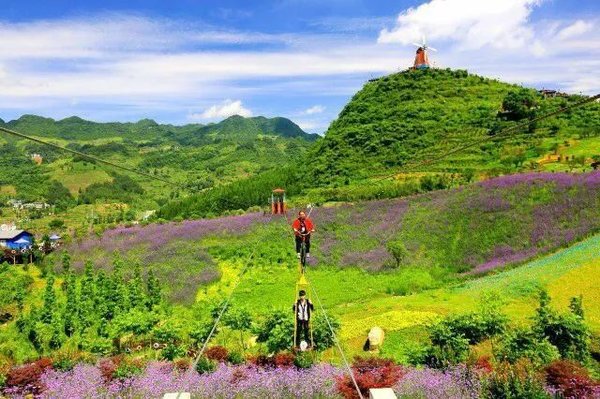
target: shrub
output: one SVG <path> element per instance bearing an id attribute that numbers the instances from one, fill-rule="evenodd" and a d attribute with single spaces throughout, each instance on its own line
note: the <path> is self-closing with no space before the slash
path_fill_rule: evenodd
<path id="1" fill-rule="evenodd" d="M 175 359 L 176 358 L 185 356 L 186 352 L 185 349 L 180 346 L 176 345 L 173 343 L 169 343 L 162 349 L 161 354 L 161 358 L 167 360 L 171 361 Z"/>
<path id="2" fill-rule="evenodd" d="M 559 314 L 550 308 L 550 296 L 543 290 L 540 294 L 540 303 L 534 318 L 534 329 L 540 336 L 548 338 L 546 339 L 557 348 L 563 358 L 585 362 L 589 357 L 590 334 L 583 318 L 583 313 L 581 309 L 581 299 L 576 300 L 571 302 L 571 313 L 565 314 Z"/>
<path id="3" fill-rule="evenodd" d="M 116 371 L 119 366 L 123 361 L 124 356 L 122 355 L 119 355 L 108 358 L 105 358 L 100 360 L 97 365 L 100 370 L 103 379 L 107 382 L 111 381 L 115 376 Z"/>
<path id="4" fill-rule="evenodd" d="M 514 365 L 503 363 L 499 365 L 495 372 L 488 375 L 483 382 L 483 397 L 491 399 L 545 399 L 549 396 L 545 389 L 543 378 L 539 373 L 532 371 L 534 368 L 532 364 L 527 362 L 520 362 Z"/>
<path id="5" fill-rule="evenodd" d="M 527 329 L 520 328 L 509 332 L 502 340 L 495 354 L 498 359 L 514 364 L 520 359 L 527 359 L 536 365 L 545 365 L 560 357 L 558 349 L 545 338 L 541 339 L 534 331 Z"/>
<path id="6" fill-rule="evenodd" d="M 490 356 L 486 355 L 485 356 L 481 356 L 477 359 L 473 365 L 475 369 L 481 371 L 485 373 L 490 373 L 494 371 L 494 368 L 491 362 L 491 360 Z"/>
<path id="7" fill-rule="evenodd" d="M 355 357 L 352 368 L 355 379 L 362 394 L 365 398 L 369 396 L 368 389 L 394 386 L 402 377 L 405 373 L 404 369 L 388 359 Z M 349 375 L 346 374 L 336 377 L 336 386 L 340 393 L 347 399 L 352 399 L 359 398 L 354 383 Z"/>
<path id="8" fill-rule="evenodd" d="M 221 346 L 213 346 L 205 351 L 204 356 L 209 359 L 220 363 L 226 362 L 229 356 L 227 349 Z"/>
<path id="9" fill-rule="evenodd" d="M 505 330 L 506 320 L 502 314 L 496 313 L 492 313 L 482 314 L 473 312 L 465 314 L 449 316 L 432 329 L 432 341 L 436 339 L 436 335 L 443 329 L 456 336 L 461 336 L 467 339 L 471 345 L 476 344 L 486 339 L 499 334 Z"/>
<path id="10" fill-rule="evenodd" d="M 293 363 L 297 368 L 302 369 L 308 369 L 312 367 L 314 363 L 314 360 L 312 354 L 308 352 L 301 352 L 293 359 Z"/>
<path id="11" fill-rule="evenodd" d="M 191 362 L 189 358 L 178 358 L 180 359 L 176 359 L 173 363 L 174 368 L 180 372 L 184 372 L 190 368 Z"/>
<path id="12" fill-rule="evenodd" d="M 48 358 L 43 358 L 31 363 L 11 369 L 7 375 L 5 383 L 6 387 L 15 389 L 24 394 L 31 394 L 35 395 L 40 393 L 43 387 L 40 382 L 41 375 L 47 370 L 52 369 L 52 360 Z"/>
<path id="13" fill-rule="evenodd" d="M 594 398 L 600 396 L 600 385 L 591 379 L 587 370 L 580 364 L 576 362 L 567 360 L 557 360 L 545 368 L 546 376 L 546 381 L 549 386 L 555 389 L 566 398 Z"/>
<path id="14" fill-rule="evenodd" d="M 137 375 L 141 374 L 145 366 L 142 360 L 138 358 L 129 360 L 122 361 L 114 371 L 114 378 L 121 379 L 125 379 Z"/>
<path id="15" fill-rule="evenodd" d="M 204 356 L 201 356 L 198 360 L 196 367 L 196 371 L 200 374 L 210 373 L 215 371 L 216 369 L 216 362 Z"/>
<path id="16" fill-rule="evenodd" d="M 234 351 L 230 352 L 227 360 L 228 362 L 234 365 L 239 365 L 244 363 L 245 359 L 243 353 L 237 351 Z"/>
<path id="17" fill-rule="evenodd" d="M 254 356 L 251 356 L 248 360 L 251 364 L 257 367 L 262 368 L 274 368 L 275 366 L 274 357 L 272 356 L 258 355 Z"/>
<path id="18" fill-rule="evenodd" d="M 280 353 L 274 356 L 274 363 L 276 367 L 281 367 L 285 368 L 293 366 L 295 364 L 296 358 L 293 354 L 289 353 Z"/>

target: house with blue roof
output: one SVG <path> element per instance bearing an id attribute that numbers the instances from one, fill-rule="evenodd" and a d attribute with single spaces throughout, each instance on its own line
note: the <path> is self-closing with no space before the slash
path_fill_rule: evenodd
<path id="1" fill-rule="evenodd" d="M 32 245 L 33 241 L 33 234 L 30 233 L 24 230 L 10 229 L 12 230 L 0 230 L 0 249 L 12 249 L 19 250 L 24 248 L 28 248 Z"/>

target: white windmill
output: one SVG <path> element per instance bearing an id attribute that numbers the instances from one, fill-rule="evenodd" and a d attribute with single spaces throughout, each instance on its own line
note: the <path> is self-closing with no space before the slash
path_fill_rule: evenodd
<path id="1" fill-rule="evenodd" d="M 427 53 L 430 50 L 436 52 L 438 50 L 434 48 L 427 45 L 426 40 L 424 35 L 421 43 L 411 43 L 417 47 L 416 54 L 413 69 L 426 69 L 430 68 L 430 65 Z"/>

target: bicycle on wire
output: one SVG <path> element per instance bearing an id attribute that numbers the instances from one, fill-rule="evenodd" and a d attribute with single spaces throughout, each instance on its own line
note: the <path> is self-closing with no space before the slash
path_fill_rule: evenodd
<path id="1" fill-rule="evenodd" d="M 299 257 L 301 269 L 301 272 L 303 275 L 306 269 L 307 257 L 307 248 L 306 237 L 310 234 L 300 234 L 301 239 L 300 246 L 300 257 Z"/>

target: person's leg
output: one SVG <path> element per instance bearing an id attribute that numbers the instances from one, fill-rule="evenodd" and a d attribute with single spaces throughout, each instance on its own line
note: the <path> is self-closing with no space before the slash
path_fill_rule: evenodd
<path id="1" fill-rule="evenodd" d="M 304 339 L 307 343 L 307 344 L 311 345 L 310 339 L 309 322 L 310 321 L 303 321 L 304 325 L 304 332 L 303 330 L 304 335 Z"/>
<path id="2" fill-rule="evenodd" d="M 301 250 L 301 237 L 299 236 L 295 236 L 296 252 L 297 253 L 299 254 Z"/>
<path id="3" fill-rule="evenodd" d="M 301 323 L 303 322 L 297 319 L 296 320 L 296 330 L 295 335 L 296 333 L 295 340 L 295 346 L 298 347 L 300 346 L 301 328 Z"/>
<path id="4" fill-rule="evenodd" d="M 306 250 L 307 254 L 310 253 L 310 240 L 311 236 L 310 234 L 305 237 Z"/>

